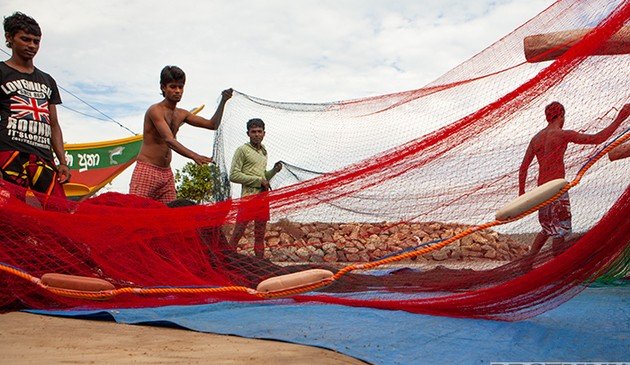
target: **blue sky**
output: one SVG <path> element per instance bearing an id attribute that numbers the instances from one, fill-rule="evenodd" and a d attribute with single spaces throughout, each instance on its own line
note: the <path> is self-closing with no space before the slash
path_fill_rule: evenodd
<path id="1" fill-rule="evenodd" d="M 209 117 L 214 110 L 221 90 L 231 87 L 244 93 L 269 100 L 307 102 L 320 102 L 353 99 L 419 88 L 482 50 L 551 5 L 552 0 L 438 0 L 378 1 L 374 0 L 298 1 L 278 0 L 186 1 L 117 1 L 41 0 L 29 1 L 3 0 L 0 6 L 2 16 L 21 11 L 35 18 L 43 29 L 41 49 L 35 60 L 36 66 L 52 75 L 62 87 L 135 132 L 141 132 L 143 114 L 148 106 L 161 100 L 159 88 L 159 72 L 164 65 L 173 64 L 181 67 L 187 72 L 187 85 L 181 107 L 190 108 L 203 104 L 207 107 L 201 114 Z M 66 141 L 70 143 L 87 142 L 126 137 L 132 134 L 112 122 L 89 117 L 60 107 L 60 120 Z M 213 132 L 183 127 L 177 139 L 199 153 L 210 154 Z M 63 90 L 64 106 L 103 119 L 103 116 Z M 127 192 L 131 168 L 105 189 L 112 191 Z M 171 167 L 179 170 L 188 160 L 176 156 Z"/>

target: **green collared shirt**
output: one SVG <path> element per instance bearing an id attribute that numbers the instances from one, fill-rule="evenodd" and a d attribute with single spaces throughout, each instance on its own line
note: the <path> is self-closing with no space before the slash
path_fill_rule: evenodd
<path id="1" fill-rule="evenodd" d="M 266 171 L 267 161 L 267 151 L 262 144 L 260 149 L 256 149 L 250 142 L 238 147 L 234 154 L 230 171 L 230 182 L 242 184 L 242 197 L 258 193 L 261 191 L 261 182 L 264 177 L 268 182 L 277 172 L 273 169 Z"/>

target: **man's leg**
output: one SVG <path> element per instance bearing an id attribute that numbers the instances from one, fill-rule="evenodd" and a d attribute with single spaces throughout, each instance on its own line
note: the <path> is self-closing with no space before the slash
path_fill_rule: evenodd
<path id="1" fill-rule="evenodd" d="M 543 231 L 540 231 L 534 240 L 531 247 L 529 251 L 523 259 L 524 266 L 528 271 L 532 269 L 534 264 L 535 256 L 537 256 L 546 242 L 549 236 Z"/>
<path id="2" fill-rule="evenodd" d="M 150 165 L 141 161 L 137 161 L 133 171 L 130 183 L 129 192 L 130 194 L 148 198 L 155 200 L 153 191 L 154 181 L 153 175 L 151 173 Z"/>
<path id="3" fill-rule="evenodd" d="M 569 194 L 568 192 L 560 197 L 556 202 L 552 203 L 554 206 L 552 219 L 550 220 L 551 224 L 551 230 L 553 239 L 552 246 L 552 250 L 554 257 L 559 256 L 566 247 L 565 244 L 565 237 L 568 237 L 572 231 L 572 218 Z"/>
<path id="4" fill-rule="evenodd" d="M 158 189 L 158 196 L 159 196 L 157 200 L 165 204 L 174 200 L 177 199 L 177 194 L 175 184 L 174 176 L 171 169 L 169 168 L 161 171 L 161 179 L 164 183 L 164 185 Z"/>
<path id="5" fill-rule="evenodd" d="M 565 238 L 563 237 L 558 237 L 553 239 L 552 244 L 552 248 L 554 257 L 556 257 L 560 255 L 564 250 L 565 246 Z"/>
<path id="6" fill-rule="evenodd" d="M 231 247 L 236 251 L 239 242 L 243 236 L 245 232 L 247 225 L 250 221 L 245 221 L 239 222 L 237 221 L 234 228 L 230 241 L 230 247 Z"/>
<path id="7" fill-rule="evenodd" d="M 254 247 L 255 256 L 259 258 L 264 258 L 264 253 L 265 245 L 264 240 L 266 229 L 267 221 L 255 221 L 254 230 L 254 234 L 255 238 Z"/>

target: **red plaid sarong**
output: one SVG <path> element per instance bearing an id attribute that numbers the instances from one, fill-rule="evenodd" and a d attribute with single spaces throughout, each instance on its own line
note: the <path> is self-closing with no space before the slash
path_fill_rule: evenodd
<path id="1" fill-rule="evenodd" d="M 175 187 L 174 176 L 170 167 L 161 167 L 137 160 L 130 183 L 130 194 L 146 197 L 166 204 L 176 199 L 176 191 Z"/>

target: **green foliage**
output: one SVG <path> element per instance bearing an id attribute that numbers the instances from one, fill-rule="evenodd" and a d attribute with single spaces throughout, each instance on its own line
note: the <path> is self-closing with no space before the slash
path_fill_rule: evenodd
<path id="1" fill-rule="evenodd" d="M 221 190 L 221 185 L 220 173 L 215 164 L 205 165 L 198 165 L 193 162 L 187 162 L 181 170 L 176 170 L 175 176 L 175 180 L 177 192 L 177 198 L 182 198 L 189 199 L 198 203 L 207 203 L 216 201 L 214 188 Z"/>

